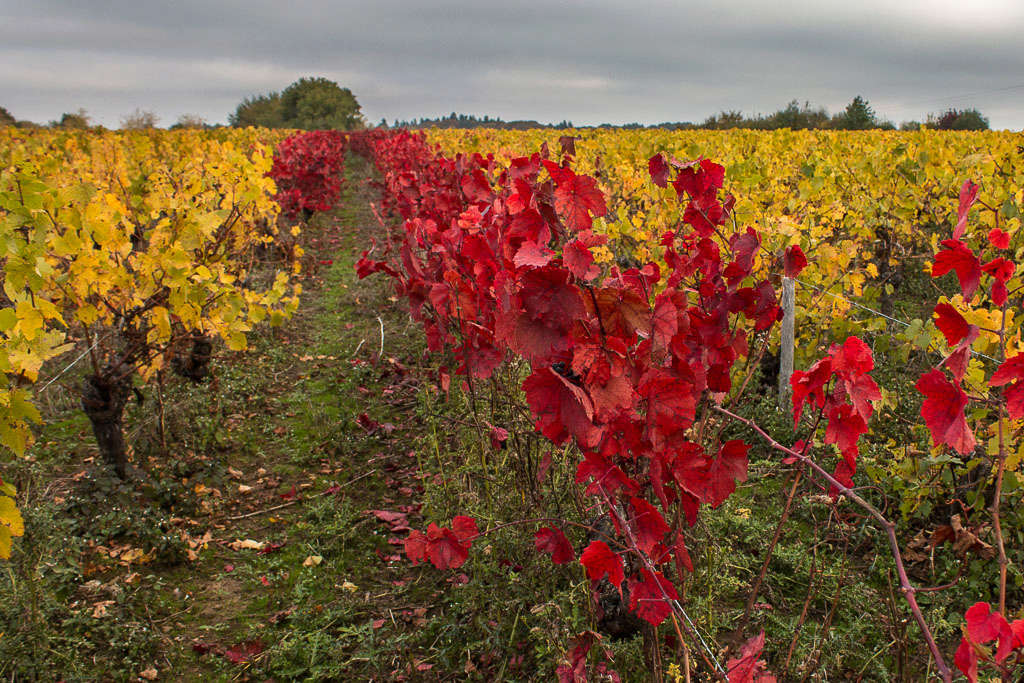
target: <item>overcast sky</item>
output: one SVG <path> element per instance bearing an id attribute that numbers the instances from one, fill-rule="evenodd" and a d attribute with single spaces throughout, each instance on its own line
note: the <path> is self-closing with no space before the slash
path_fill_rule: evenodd
<path id="1" fill-rule="evenodd" d="M 84 107 L 96 122 L 112 127 L 135 108 L 154 111 L 166 126 L 187 112 L 221 123 L 244 96 L 280 90 L 301 76 L 325 76 L 354 91 L 369 122 L 462 113 L 555 122 L 567 119 L 579 124 L 700 120 L 721 109 L 770 114 L 794 98 L 839 111 L 858 93 L 867 98 L 877 113 L 897 123 L 951 107 L 980 109 L 996 128 L 1024 128 L 1024 0 L 773 0 L 543 2 L 431 0 L 379 0 L 365 3 L 321 0 L 0 0 L 0 103 L 17 118 L 45 122 Z"/>

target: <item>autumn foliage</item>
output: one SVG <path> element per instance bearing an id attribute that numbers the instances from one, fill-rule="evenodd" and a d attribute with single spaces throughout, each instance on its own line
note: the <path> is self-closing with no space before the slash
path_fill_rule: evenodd
<path id="1" fill-rule="evenodd" d="M 275 151 L 273 165 L 268 175 L 278 185 L 275 198 L 285 215 L 293 218 L 303 212 L 326 211 L 334 207 L 340 195 L 344 166 L 346 135 L 338 131 L 321 130 L 297 133 L 280 142 Z"/>
<path id="2" fill-rule="evenodd" d="M 655 180 L 671 181 L 682 208 L 682 221 L 663 236 L 665 270 L 653 261 L 637 268 L 598 267 L 592 251 L 607 239 L 593 231 L 593 220 L 606 212 L 605 199 L 594 178 L 574 172 L 569 152 L 556 161 L 543 152 L 513 160 L 506 168 L 480 155 L 447 158 L 431 150 L 419 136 L 401 133 L 376 143 L 375 159 L 385 181 L 384 204 L 403 218 L 403 233 L 390 248 L 391 259 L 363 257 L 357 265 L 360 276 L 382 271 L 392 276 L 425 330 L 430 348 L 452 353 L 466 381 L 489 379 L 501 364 L 520 358 L 531 368 L 521 387 L 537 430 L 555 445 L 574 443 L 582 454 L 575 479 L 614 528 L 615 540 L 591 540 L 578 556 L 563 530 L 546 525 L 536 530 L 535 545 L 558 565 L 579 559 L 594 585 L 606 577 L 620 592 L 628 588 L 630 610 L 654 626 L 669 617 L 679 596 L 674 582 L 692 567 L 683 532 L 696 521 L 701 504 L 719 507 L 747 475 L 747 443 L 735 440 L 717 443 L 708 428 L 710 408 L 731 392 L 733 364 L 748 354 L 752 339 L 781 318 L 774 290 L 760 269 L 759 233 L 729 225 L 731 198 L 721 192 L 725 169 L 707 159 L 689 163 L 661 159 Z M 414 562 L 427 559 L 441 569 L 461 566 L 477 531 L 460 533 L 468 518 L 456 518 L 451 529 L 433 526 L 406 539 L 406 553 Z M 858 399 L 866 400 L 861 367 L 854 362 L 844 374 Z"/>
<path id="3" fill-rule="evenodd" d="M 680 207 L 678 222 L 663 229 L 660 260 L 627 268 L 598 262 L 594 254 L 608 239 L 592 229 L 608 206 L 596 179 L 574 170 L 571 138 L 554 159 L 547 149 L 503 164 L 478 154 L 447 157 L 428 146 L 422 136 L 401 132 L 373 142 L 373 158 L 384 180 L 382 204 L 403 222 L 397 238 L 366 251 L 356 267 L 361 277 L 380 271 L 392 277 L 425 332 L 430 349 L 451 354 L 466 385 L 491 378 L 502 364 L 521 363 L 530 369 L 521 387 L 536 430 L 554 445 L 573 444 L 577 449 L 576 482 L 613 531 L 576 545 L 567 535 L 568 526 L 545 524 L 534 533 L 535 548 L 558 564 L 579 561 L 594 589 L 605 579 L 628 601 L 630 610 L 654 627 L 670 618 L 679 633 L 677 581 L 694 568 L 684 541 L 686 528 L 696 523 L 702 506 L 719 507 L 747 477 L 748 443 L 721 439 L 720 423 L 731 417 L 751 426 L 791 462 L 801 462 L 827 482 L 833 498 L 843 494 L 864 507 L 889 535 L 905 596 L 944 680 L 952 678 L 916 600 L 890 523 L 852 488 L 861 443 L 882 392 L 871 376 L 875 361 L 868 344 L 853 335 L 792 378 L 793 419 L 811 430 L 793 446 L 777 443 L 755 425 L 727 410 L 746 387 L 735 363 L 748 356 L 781 315 L 774 286 L 779 275 L 795 279 L 808 262 L 797 244 L 775 257 L 765 256 L 760 233 L 732 221 L 733 198 L 723 191 L 724 168 L 706 158 L 684 163 L 658 153 L 648 161 L 648 171 L 655 186 L 674 189 Z M 944 362 L 920 376 L 921 414 L 935 444 L 967 454 L 976 444 L 965 410 L 971 400 L 963 385 L 974 343 L 982 332 L 953 301 L 935 307 L 936 324 L 950 348 Z M 969 302 L 981 288 L 995 307 L 1006 307 L 1014 263 L 1004 255 L 981 260 L 964 236 L 979 187 L 966 182 L 960 193 L 956 226 L 935 255 L 932 276 L 956 275 L 960 302 Z M 979 662 L 991 661 L 1005 670 L 1021 627 L 1004 618 L 1005 567 L 999 611 L 983 615 L 981 602 L 969 611 L 967 631 L 954 663 L 974 681 Z M 441 569 L 461 566 L 480 532 L 469 517 L 456 517 L 450 529 L 431 524 L 425 533 L 414 531 L 406 541 L 406 553 L 414 562 L 428 560 Z M 1024 353 L 1004 360 L 987 384 L 1002 389 L 1003 410 L 1012 418 L 1024 417 Z M 730 681 L 772 681 L 761 660 L 764 633 L 743 644 L 724 670 Z M 986 235 L 990 248 L 1007 249 L 1010 236 L 996 227 Z M 580 659 L 571 656 L 562 680 L 582 680 Z M 995 639 L 1000 645 L 994 656 L 984 646 Z M 817 462 L 838 455 L 831 467 Z"/>

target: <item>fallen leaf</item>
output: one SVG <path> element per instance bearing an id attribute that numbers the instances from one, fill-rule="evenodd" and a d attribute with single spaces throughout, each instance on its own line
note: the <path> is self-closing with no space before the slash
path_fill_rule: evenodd
<path id="1" fill-rule="evenodd" d="M 321 564 L 323 559 L 322 556 L 316 555 L 310 555 L 303 561 L 303 566 L 308 567 L 317 566 Z"/>
<path id="2" fill-rule="evenodd" d="M 228 544 L 229 548 L 236 551 L 246 549 L 261 550 L 267 545 L 263 542 L 261 542 L 250 539 L 242 540 L 239 539 Z"/>
<path id="3" fill-rule="evenodd" d="M 265 544 L 258 552 L 259 554 L 263 555 L 275 552 L 281 548 L 285 545 L 284 541 L 280 542 L 274 542 Z"/>
<path id="4" fill-rule="evenodd" d="M 99 601 L 93 605 L 92 618 L 100 618 L 108 615 L 107 607 L 114 604 L 115 600 L 107 600 L 103 601 Z"/>
<path id="5" fill-rule="evenodd" d="M 249 641 L 237 645 L 225 651 L 224 657 L 235 664 L 239 664 L 244 663 L 263 652 L 265 648 L 262 641 L 258 640 Z"/>
<path id="6" fill-rule="evenodd" d="M 149 681 L 153 681 L 157 679 L 158 675 L 158 672 L 155 668 L 151 667 L 144 670 L 139 673 L 139 677 Z"/>

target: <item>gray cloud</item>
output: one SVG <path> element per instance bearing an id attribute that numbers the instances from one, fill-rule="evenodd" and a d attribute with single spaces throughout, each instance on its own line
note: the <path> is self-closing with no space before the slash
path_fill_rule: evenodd
<path id="1" fill-rule="evenodd" d="M 18 117 L 44 122 L 83 106 L 99 122 L 112 126 L 135 107 L 154 110 L 168 124 L 184 113 L 197 113 L 212 121 L 223 121 L 245 95 L 281 89 L 303 75 L 322 75 L 354 90 L 369 120 L 432 116 L 452 111 L 554 121 L 568 118 L 579 124 L 699 120 L 723 108 L 768 113 L 796 97 L 838 111 L 857 94 L 865 95 L 879 113 L 895 121 L 920 118 L 948 107 L 977 107 L 990 116 L 994 127 L 1024 128 L 1024 52 L 1018 45 L 1024 23 L 1024 3 L 995 0 L 966 3 L 950 0 L 837 2 L 675 1 L 610 2 L 489 2 L 390 0 L 363 3 L 310 0 L 285 3 L 256 0 L 98 1 L 0 0 L 0 103 Z"/>

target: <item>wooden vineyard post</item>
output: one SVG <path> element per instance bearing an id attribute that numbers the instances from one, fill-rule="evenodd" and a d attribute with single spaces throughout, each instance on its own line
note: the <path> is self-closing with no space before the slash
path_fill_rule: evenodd
<path id="1" fill-rule="evenodd" d="M 788 401 L 791 391 L 791 377 L 793 373 L 794 362 L 795 300 L 795 283 L 793 278 L 782 277 L 782 299 L 783 317 L 781 327 L 779 358 L 779 372 L 778 376 L 779 388 L 779 403 L 781 410 L 789 409 Z"/>

